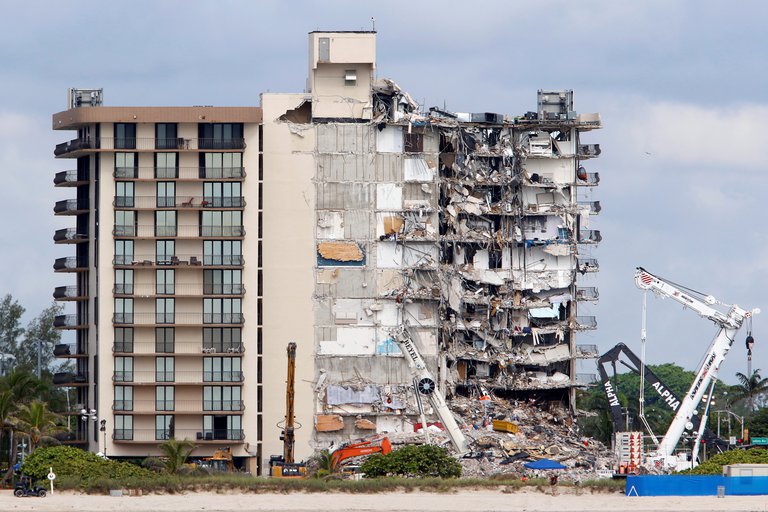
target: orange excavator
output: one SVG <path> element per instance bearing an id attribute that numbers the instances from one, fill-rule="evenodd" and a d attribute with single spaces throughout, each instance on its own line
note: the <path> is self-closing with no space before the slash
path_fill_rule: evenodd
<path id="1" fill-rule="evenodd" d="M 359 440 L 355 442 L 342 445 L 332 453 L 331 458 L 332 465 L 331 466 L 333 471 L 338 470 L 342 461 L 354 457 L 374 454 L 376 453 L 387 454 L 392 452 L 391 444 L 387 436 L 376 436 L 370 438 Z"/>

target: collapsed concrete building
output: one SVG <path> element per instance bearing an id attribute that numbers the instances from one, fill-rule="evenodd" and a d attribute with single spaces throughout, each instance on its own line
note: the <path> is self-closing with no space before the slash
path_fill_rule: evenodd
<path id="1" fill-rule="evenodd" d="M 572 91 L 538 91 L 538 109 L 516 117 L 493 113 L 458 113 L 436 108 L 425 111 L 392 80 L 375 78 L 375 33 L 317 32 L 310 34 L 310 90 L 293 96 L 263 94 L 265 137 L 279 125 L 289 140 L 282 153 L 292 155 L 298 165 L 311 165 L 312 193 L 306 195 L 315 244 L 313 303 L 313 446 L 318 447 L 376 432 L 411 432 L 419 418 L 409 369 L 391 333 L 396 326 L 406 325 L 446 396 L 495 394 L 500 396 L 558 401 L 574 410 L 574 390 L 593 381 L 593 376 L 577 374 L 577 359 L 597 356 L 596 346 L 576 344 L 577 332 L 596 328 L 595 317 L 580 314 L 581 304 L 598 300 L 597 288 L 578 286 L 577 277 L 598 271 L 598 262 L 588 254 L 602 236 L 590 227 L 590 219 L 601 207 L 584 192 L 599 184 L 599 173 L 588 171 L 589 161 L 601 153 L 598 145 L 581 143 L 581 133 L 601 127 L 599 115 L 574 112 Z M 269 108 L 279 98 L 286 111 Z M 265 152 L 265 174 L 271 168 Z"/>

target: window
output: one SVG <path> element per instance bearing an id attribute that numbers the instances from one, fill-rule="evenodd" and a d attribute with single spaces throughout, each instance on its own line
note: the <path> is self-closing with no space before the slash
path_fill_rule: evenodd
<path id="1" fill-rule="evenodd" d="M 133 440 L 133 416 L 127 415 L 115 415 L 114 418 L 115 421 L 114 440 Z"/>
<path id="2" fill-rule="evenodd" d="M 206 207 L 240 208 L 244 206 L 244 202 L 242 197 L 241 182 L 204 182 L 204 194 L 202 206 Z"/>
<path id="3" fill-rule="evenodd" d="M 345 86 L 356 86 L 357 84 L 357 72 L 354 68 L 349 70 L 345 70 L 345 80 L 344 82 Z"/>
<path id="4" fill-rule="evenodd" d="M 114 203 L 115 207 L 124 207 L 131 208 L 135 206 L 135 201 L 134 182 L 118 182 L 115 183 L 115 198 Z"/>
<path id="5" fill-rule="evenodd" d="M 119 385 L 114 387 L 114 404 L 113 409 L 116 411 L 133 411 L 133 387 L 129 386 L 123 386 Z"/>
<path id="6" fill-rule="evenodd" d="M 137 153 L 115 153 L 115 167 L 114 176 L 117 178 L 125 178 L 138 179 L 138 157 Z"/>
<path id="7" fill-rule="evenodd" d="M 161 324 L 171 324 L 175 322 L 175 298 L 156 298 L 156 323 Z"/>
<path id="8" fill-rule="evenodd" d="M 171 327 L 155 327 L 155 352 L 160 353 L 173 353 L 175 350 L 175 328 Z"/>
<path id="9" fill-rule="evenodd" d="M 114 322 L 117 323 L 132 324 L 134 320 L 133 317 L 133 298 L 115 298 L 114 301 L 115 306 L 114 311 Z"/>
<path id="10" fill-rule="evenodd" d="M 156 388 L 155 411 L 173 411 L 175 408 L 175 395 L 173 386 L 157 386 Z"/>
<path id="11" fill-rule="evenodd" d="M 176 211 L 155 211 L 155 236 L 177 236 Z"/>
<path id="12" fill-rule="evenodd" d="M 409 153 L 419 153 L 423 152 L 423 134 L 419 133 L 404 133 L 404 152 Z"/>
<path id="13" fill-rule="evenodd" d="M 155 178 L 160 179 L 176 179 L 179 177 L 178 158 L 178 153 L 155 153 Z"/>
<path id="14" fill-rule="evenodd" d="M 243 408 L 241 398 L 241 388 L 237 386 L 205 386 L 203 390 L 203 411 L 241 411 Z"/>
<path id="15" fill-rule="evenodd" d="M 114 128 L 114 149 L 136 149 L 136 123 L 115 123 Z"/>
<path id="16" fill-rule="evenodd" d="M 242 211 L 202 211 L 201 214 L 202 219 L 201 224 L 201 236 L 244 236 L 244 231 L 242 225 Z"/>
<path id="17" fill-rule="evenodd" d="M 176 255 L 175 250 L 175 240 L 156 240 L 156 260 L 158 265 L 168 265 L 172 263 Z"/>
<path id="18" fill-rule="evenodd" d="M 177 125 L 174 123 L 157 123 L 155 126 L 155 149 L 176 149 L 180 147 L 178 138 L 177 137 Z"/>
<path id="19" fill-rule="evenodd" d="M 237 382 L 242 381 L 241 362 L 241 357 L 205 357 L 203 363 L 203 378 L 204 382 Z"/>
<path id="20" fill-rule="evenodd" d="M 175 293 L 175 270 L 171 269 L 167 270 L 163 269 L 161 270 L 156 270 L 156 292 L 158 295 L 173 294 Z"/>
<path id="21" fill-rule="evenodd" d="M 243 323 L 241 311 L 241 299 L 225 299 L 203 298 L 203 323 L 226 324 Z"/>
<path id="22" fill-rule="evenodd" d="M 203 348 L 214 351 L 218 353 L 239 353 L 243 352 L 243 348 L 241 340 L 241 328 L 212 328 L 208 327 L 203 329 Z"/>
<path id="23" fill-rule="evenodd" d="M 156 382 L 174 382 L 175 378 L 174 363 L 174 357 L 156 357 L 156 368 L 155 372 Z"/>
<path id="24" fill-rule="evenodd" d="M 157 208 L 172 208 L 176 206 L 176 195 L 175 182 L 158 182 L 156 186 L 156 202 Z"/>
<path id="25" fill-rule="evenodd" d="M 134 292 L 133 286 L 134 278 L 134 271 L 130 269 L 115 269 L 115 277 L 114 294 L 133 294 Z"/>
<path id="26" fill-rule="evenodd" d="M 230 266 L 238 266 L 243 264 L 242 253 L 242 242 L 238 240 L 230 240 L 216 241 L 206 240 L 204 243 L 204 250 L 203 261 L 204 265 L 217 266 L 217 265 Z"/>
<path id="27" fill-rule="evenodd" d="M 174 428 L 174 415 L 156 415 L 155 438 L 157 440 L 168 440 L 175 437 Z"/>
<path id="28" fill-rule="evenodd" d="M 114 351 L 119 352 L 132 353 L 134 350 L 134 333 L 132 327 L 115 327 L 114 338 L 115 336 L 115 344 Z"/>
<path id="29" fill-rule="evenodd" d="M 242 153 L 203 153 L 200 158 L 201 160 L 201 178 L 211 179 L 234 178 L 240 178 L 244 177 L 244 173 L 242 165 Z"/>
<path id="30" fill-rule="evenodd" d="M 207 124 L 198 124 L 198 148 L 203 149 L 244 149 L 245 147 L 243 136 L 243 123 L 211 123 Z"/>
<path id="31" fill-rule="evenodd" d="M 205 440 L 240 440 L 244 439 L 241 423 L 241 417 L 238 415 L 205 415 L 203 418 L 203 435 Z"/>
<path id="32" fill-rule="evenodd" d="M 204 281 L 203 294 L 238 295 L 243 293 L 242 278 L 242 270 L 204 270 Z"/>
<path id="33" fill-rule="evenodd" d="M 133 357 L 129 356 L 117 356 L 115 359 L 114 382 L 133 382 L 134 378 L 133 371 Z"/>
<path id="34" fill-rule="evenodd" d="M 114 236 L 136 236 L 136 211 L 115 210 L 115 219 Z"/>
<path id="35" fill-rule="evenodd" d="M 115 240 L 115 259 L 114 263 L 117 265 L 131 265 L 134 260 L 134 240 Z"/>

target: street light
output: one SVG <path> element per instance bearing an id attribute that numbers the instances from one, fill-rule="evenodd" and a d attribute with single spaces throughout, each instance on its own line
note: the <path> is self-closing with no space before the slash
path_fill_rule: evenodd
<path id="1" fill-rule="evenodd" d="M 107 423 L 105 419 L 100 420 L 100 428 L 99 430 L 103 433 L 104 443 L 103 454 L 105 459 L 107 456 L 107 440 L 106 423 Z"/>
<path id="2" fill-rule="evenodd" d="M 80 415 L 81 419 L 85 424 L 86 440 L 88 439 L 88 432 L 89 428 L 87 424 L 89 420 L 95 423 L 97 419 L 97 411 L 94 409 L 86 409 L 84 408 L 80 410 Z"/>

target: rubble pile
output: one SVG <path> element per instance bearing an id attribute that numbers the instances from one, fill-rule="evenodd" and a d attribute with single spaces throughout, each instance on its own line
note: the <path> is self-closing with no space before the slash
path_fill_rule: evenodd
<path id="1" fill-rule="evenodd" d="M 526 462 L 546 458 L 559 462 L 569 468 L 561 474 L 564 479 L 582 479 L 593 478 L 598 471 L 611 469 L 612 453 L 601 442 L 582 436 L 570 415 L 559 405 L 540 404 L 535 401 L 510 400 L 487 396 L 482 399 L 455 397 L 451 400 L 452 409 L 464 422 L 464 432 L 468 439 L 472 452 L 460 460 L 464 477 L 488 477 L 492 475 L 503 474 L 518 477 L 533 473 L 522 465 Z M 424 433 L 407 433 L 389 434 L 392 445 L 424 443 Z M 436 426 L 430 426 L 429 433 L 432 443 L 452 449 L 448 434 Z M 499 427 L 517 431 L 516 432 L 498 431 Z M 493 420 L 497 420 L 497 430 L 494 430 Z"/>

